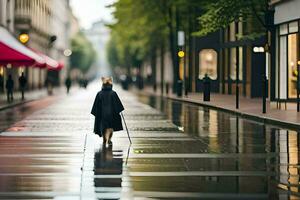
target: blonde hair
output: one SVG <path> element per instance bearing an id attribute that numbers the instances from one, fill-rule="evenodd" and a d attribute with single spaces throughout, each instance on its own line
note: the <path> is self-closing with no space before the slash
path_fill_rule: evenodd
<path id="1" fill-rule="evenodd" d="M 102 84 L 107 85 L 105 84 L 109 84 L 112 85 L 113 83 L 113 78 L 111 77 L 102 77 L 101 80 L 102 80 Z"/>

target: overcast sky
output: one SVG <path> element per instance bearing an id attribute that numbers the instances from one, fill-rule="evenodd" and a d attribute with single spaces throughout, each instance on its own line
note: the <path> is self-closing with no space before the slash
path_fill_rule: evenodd
<path id="1" fill-rule="evenodd" d="M 71 4 L 73 11 L 75 15 L 79 20 L 80 21 L 80 25 L 84 28 L 89 28 L 92 24 L 94 22 L 101 19 L 108 21 L 112 20 L 111 12 L 112 11 L 104 6 L 112 4 L 115 0 L 71 0 Z"/>

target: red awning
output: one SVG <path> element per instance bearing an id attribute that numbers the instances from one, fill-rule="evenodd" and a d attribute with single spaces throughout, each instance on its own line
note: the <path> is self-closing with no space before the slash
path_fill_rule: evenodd
<path id="1" fill-rule="evenodd" d="M 59 65 L 58 70 L 59 70 L 63 69 L 65 65 L 63 61 L 59 62 Z"/>
<path id="2" fill-rule="evenodd" d="M 16 66 L 28 66 L 36 64 L 42 64 L 44 63 L 44 59 L 40 56 L 16 40 L 5 28 L 1 27 L 0 28 L 0 64 L 4 64 L 4 65 L 8 64 L 12 64 Z"/>
<path id="3" fill-rule="evenodd" d="M 57 67 L 55 68 L 48 68 L 49 71 L 59 71 L 64 68 L 64 63 L 63 62 L 59 62 Z"/>
<path id="4" fill-rule="evenodd" d="M 59 67 L 59 63 L 55 60 L 51 58 L 44 54 L 39 54 L 44 58 L 45 62 L 45 65 L 43 66 L 47 67 L 48 70 L 54 70 Z"/>

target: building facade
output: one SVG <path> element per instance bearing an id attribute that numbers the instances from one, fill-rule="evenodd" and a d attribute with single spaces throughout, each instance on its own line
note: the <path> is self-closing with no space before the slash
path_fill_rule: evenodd
<path id="1" fill-rule="evenodd" d="M 14 12 L 15 0 L 1 0 L 0 3 L 0 27 L 2 27 L 6 29 L 12 34 L 14 33 Z M 7 79 L 7 74 L 12 72 L 16 75 L 12 77 L 15 81 L 15 83 L 18 78 L 18 70 L 10 68 L 12 67 L 10 65 L 8 70 L 6 66 L 4 66 L 0 65 L 0 93 L 4 92 L 6 77 Z"/>
<path id="2" fill-rule="evenodd" d="M 246 23 L 238 23 L 232 22 L 229 27 L 201 38 L 195 38 L 195 54 L 194 75 L 190 77 L 195 84 L 195 88 L 192 92 L 203 92 L 203 79 L 206 73 L 211 80 L 211 88 L 212 92 L 224 94 L 236 94 L 236 85 L 238 82 L 239 90 L 239 94 L 248 97 L 253 98 L 262 96 L 262 76 L 261 76 L 263 68 L 266 67 L 266 59 L 265 54 L 258 54 L 253 52 L 253 48 L 256 46 L 264 46 L 266 39 L 263 37 L 252 40 L 240 40 L 237 36 L 246 35 L 250 25 Z"/>
<path id="3" fill-rule="evenodd" d="M 50 29 L 51 37 L 53 37 L 57 40 L 51 44 L 50 42 L 50 50 L 49 55 L 56 60 L 61 63 L 64 67 L 60 72 L 56 71 L 52 74 L 54 75 L 61 85 L 66 78 L 68 74 L 69 66 L 69 58 L 64 55 L 65 50 L 70 48 L 71 32 L 71 9 L 69 4 L 69 0 L 51 0 L 51 5 L 52 15 L 50 19 Z"/>
<path id="4" fill-rule="evenodd" d="M 299 10 L 300 6 L 300 1 L 296 0 L 282 0 L 280 1 L 274 1 L 272 2 L 275 9 L 274 20 L 276 31 L 276 40 L 275 71 L 274 75 L 275 85 L 274 89 L 275 99 L 279 100 L 290 101 L 297 99 L 297 79 L 298 71 L 297 67 L 300 59 L 300 42 L 299 38 L 300 20 L 300 14 Z"/>
<path id="5" fill-rule="evenodd" d="M 30 39 L 26 46 L 51 57 L 66 66 L 68 66 L 68 59 L 64 57 L 63 51 L 69 47 L 70 36 L 69 32 L 70 12 L 69 0 L 15 0 L 15 35 L 17 36 L 23 33 L 29 34 Z M 63 69 L 62 72 L 54 71 L 56 72 L 49 72 L 45 69 L 30 67 L 32 68 L 26 68 L 26 74 L 29 87 L 33 89 L 42 86 L 46 79 L 49 74 L 58 85 L 66 75 L 66 69 Z"/>
<path id="6" fill-rule="evenodd" d="M 50 27 L 50 20 L 52 13 L 50 7 L 50 1 L 40 0 L 32 0 L 34 1 L 26 0 L 15 0 L 15 36 L 25 33 L 29 35 L 30 39 L 26 45 L 27 46 L 37 51 L 45 54 L 49 54 L 49 49 Z M 45 81 L 47 75 L 47 71 L 46 69 L 30 67 L 25 69 L 25 74 L 27 78 L 28 82 L 28 87 L 31 89 L 42 87 Z"/>

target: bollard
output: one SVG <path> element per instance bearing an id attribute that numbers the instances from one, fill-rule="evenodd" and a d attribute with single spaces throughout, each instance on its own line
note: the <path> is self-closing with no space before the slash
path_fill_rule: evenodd
<path id="1" fill-rule="evenodd" d="M 210 101 L 211 86 L 210 79 L 206 74 L 203 80 L 203 88 L 204 86 L 203 95 L 203 101 Z"/>

